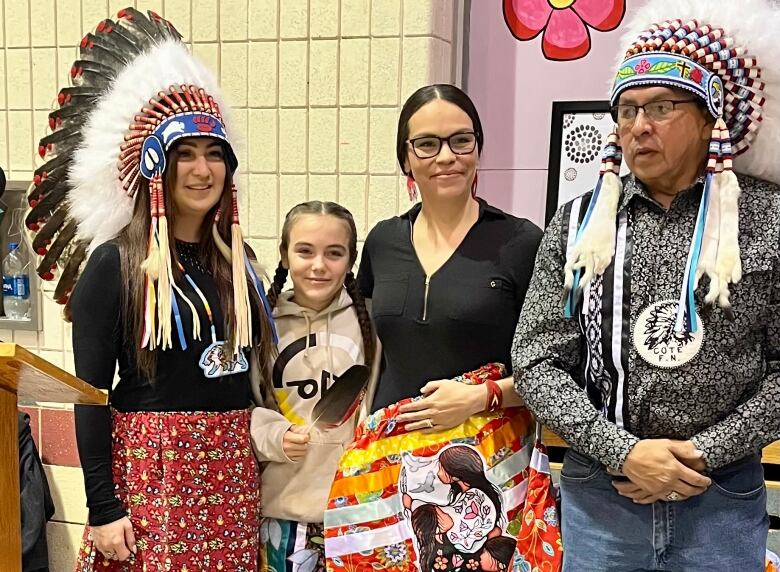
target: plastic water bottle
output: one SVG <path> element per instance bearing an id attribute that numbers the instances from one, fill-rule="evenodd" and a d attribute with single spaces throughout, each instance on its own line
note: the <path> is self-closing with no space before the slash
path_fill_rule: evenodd
<path id="1" fill-rule="evenodd" d="M 2 264 L 3 282 L 3 305 L 5 316 L 10 319 L 28 319 L 30 310 L 30 284 L 29 277 L 26 271 L 27 259 L 18 247 L 18 243 L 8 243 L 9 252 Z"/>

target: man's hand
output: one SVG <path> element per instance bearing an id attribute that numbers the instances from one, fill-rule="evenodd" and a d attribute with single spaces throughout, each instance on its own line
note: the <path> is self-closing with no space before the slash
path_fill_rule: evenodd
<path id="1" fill-rule="evenodd" d="M 696 450 L 691 441 L 676 441 L 665 439 L 649 439 L 639 441 L 630 452 L 623 465 L 623 474 L 629 478 L 631 482 L 618 482 L 612 483 L 620 494 L 629 498 L 640 504 L 647 504 L 661 500 L 666 500 L 668 495 L 673 492 L 677 493 L 677 501 L 703 493 L 711 483 L 710 479 L 697 471 L 706 469 L 701 451 Z"/>
<path id="2" fill-rule="evenodd" d="M 678 460 L 690 468 L 702 474 L 706 469 L 706 463 L 704 459 L 703 453 L 696 448 L 692 441 L 672 441 L 670 450 Z"/>

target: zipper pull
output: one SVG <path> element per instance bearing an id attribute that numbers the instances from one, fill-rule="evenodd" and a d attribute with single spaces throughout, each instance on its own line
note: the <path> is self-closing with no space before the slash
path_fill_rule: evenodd
<path id="1" fill-rule="evenodd" d="M 426 275 L 425 280 L 424 304 L 423 309 L 423 313 L 422 320 L 425 321 L 427 320 L 427 309 L 429 289 L 430 280 L 430 276 Z"/>

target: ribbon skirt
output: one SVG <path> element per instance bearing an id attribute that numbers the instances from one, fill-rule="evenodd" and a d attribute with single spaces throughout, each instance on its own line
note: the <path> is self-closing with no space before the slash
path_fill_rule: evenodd
<path id="1" fill-rule="evenodd" d="M 356 429 L 356 441 L 343 455 L 332 487 L 324 524 L 326 565 L 329 572 L 388 571 L 511 570 L 516 557 L 517 541 L 522 525 L 534 439 L 534 422 L 525 408 L 510 408 L 492 413 L 484 412 L 449 430 L 433 433 L 409 432 L 395 420 L 405 400 L 372 414 Z M 465 376 L 464 383 L 478 383 L 487 376 L 498 380 L 504 373 L 488 366 Z"/>

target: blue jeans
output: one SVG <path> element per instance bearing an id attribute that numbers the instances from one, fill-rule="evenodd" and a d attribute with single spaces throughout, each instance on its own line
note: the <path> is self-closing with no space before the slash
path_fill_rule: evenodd
<path id="1" fill-rule="evenodd" d="M 712 484 L 705 493 L 687 500 L 675 502 L 657 502 L 650 505 L 640 505 L 618 494 L 612 485 L 613 478 L 599 462 L 570 449 L 565 456 L 561 477 L 564 572 L 695 571 L 717 571 L 763 572 L 769 521 L 766 509 L 766 493 L 760 457 L 752 456 L 712 472 Z"/>

